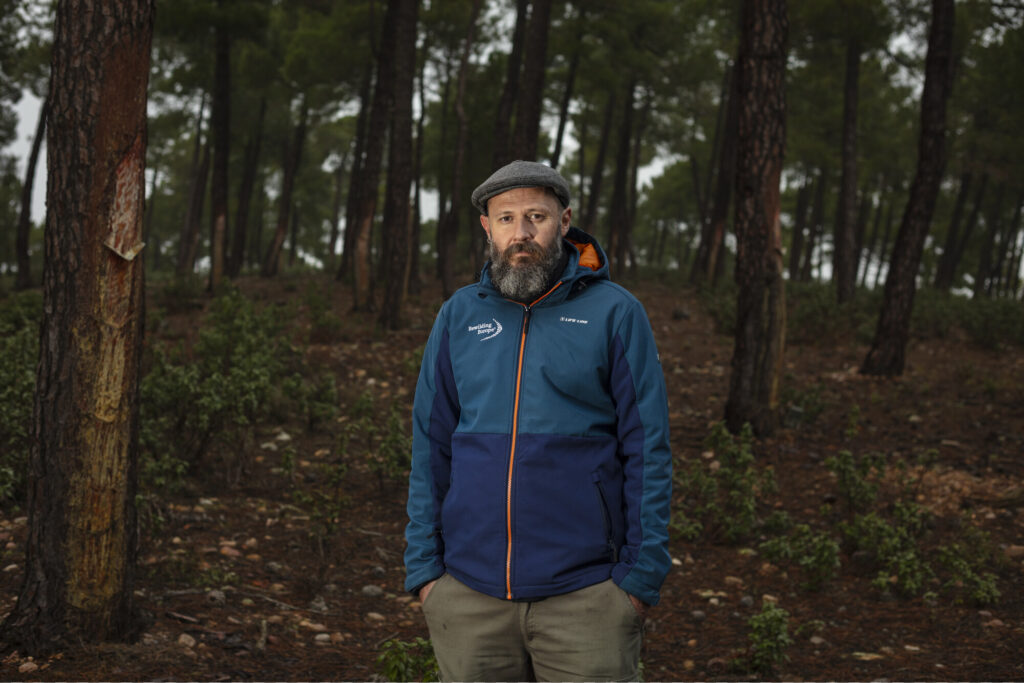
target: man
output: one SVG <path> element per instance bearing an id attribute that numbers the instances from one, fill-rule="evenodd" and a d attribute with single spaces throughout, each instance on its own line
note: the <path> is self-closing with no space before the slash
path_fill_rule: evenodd
<path id="1" fill-rule="evenodd" d="M 498 170 L 471 194 L 488 238 L 490 257 L 478 283 L 459 290 L 442 306 L 426 346 L 415 396 L 406 553 L 407 589 L 419 595 L 443 680 L 636 680 L 643 624 L 648 606 L 656 604 L 671 561 L 667 550 L 671 471 L 665 384 L 649 322 L 639 301 L 609 280 L 606 256 L 593 238 L 572 226 L 568 183 L 556 171 L 541 163 L 516 161 Z"/>

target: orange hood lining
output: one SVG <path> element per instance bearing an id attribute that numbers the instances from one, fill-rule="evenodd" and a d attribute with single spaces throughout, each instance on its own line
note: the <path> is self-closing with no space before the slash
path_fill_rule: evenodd
<path id="1" fill-rule="evenodd" d="M 577 249 L 580 254 L 579 265 L 586 267 L 596 272 L 602 266 L 599 254 L 592 244 L 584 242 L 578 242 L 569 240 Z"/>

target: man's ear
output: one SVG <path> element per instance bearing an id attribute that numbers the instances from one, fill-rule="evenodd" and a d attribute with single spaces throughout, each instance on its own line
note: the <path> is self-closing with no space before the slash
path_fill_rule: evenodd
<path id="1" fill-rule="evenodd" d="M 567 207 L 561 214 L 561 236 L 564 238 L 571 226 L 572 211 L 571 207 Z"/>
<path id="2" fill-rule="evenodd" d="M 487 235 L 489 241 L 491 237 L 490 232 L 489 220 L 486 215 L 480 214 L 480 222 L 482 227 Z"/>

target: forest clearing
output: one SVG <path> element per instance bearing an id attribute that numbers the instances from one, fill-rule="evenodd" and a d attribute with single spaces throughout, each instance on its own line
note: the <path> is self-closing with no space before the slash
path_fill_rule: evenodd
<path id="1" fill-rule="evenodd" d="M 675 482 L 671 551 L 675 564 L 649 620 L 643 658 L 645 680 L 1019 680 L 1024 674 L 1024 530 L 1024 353 L 1019 345 L 986 346 L 947 313 L 916 325 L 906 373 L 899 379 L 868 378 L 855 373 L 864 352 L 864 317 L 849 309 L 826 317 L 814 305 L 826 288 L 791 290 L 791 340 L 785 355 L 785 425 L 771 438 L 752 441 L 749 462 L 723 443 L 705 443 L 722 413 L 732 338 L 714 323 L 728 318 L 727 305 L 660 278 L 633 284 L 652 321 L 669 389 Z M 144 626 L 136 644 L 85 645 L 31 661 L 13 654 L 1 664 L 5 680 L 379 680 L 398 671 L 418 680 L 426 651 L 413 644 L 428 635 L 415 599 L 402 592 L 408 421 L 419 356 L 441 297 L 430 290 L 411 305 L 408 330 L 380 333 L 370 316 L 332 314 L 350 304 L 328 277 L 287 276 L 279 280 L 241 279 L 239 291 L 213 303 L 200 292 L 156 284 L 149 303 L 144 400 L 166 412 L 158 417 L 143 410 L 142 519 L 135 595 Z M 234 380 L 262 397 L 250 425 L 229 408 L 219 413 L 219 427 L 199 451 L 201 388 L 193 386 L 192 404 L 170 377 L 169 368 L 208 368 L 202 349 L 238 368 Z M 27 520 L 16 510 L 6 510 L 1 523 L 0 614 L 11 610 L 21 579 Z M 759 637 L 778 645 L 780 657 L 758 667 L 749 661 L 753 618 L 767 601 L 786 611 L 785 632 L 770 629 Z M 251 374 L 270 350 L 287 364 L 271 382 L 290 382 L 291 399 Z M 718 478 L 718 492 L 748 495 L 749 518 L 720 496 L 718 513 L 707 509 L 708 476 Z M 295 370 L 309 387 L 332 385 L 299 405 Z M 379 662 L 388 641 L 401 641 L 411 648 Z M 685 531 L 686 521 L 704 524 L 698 534 Z M 167 356 L 162 370 L 154 366 L 158 348 Z M 189 424 L 184 433 L 172 431 L 177 418 Z M 790 539 L 788 554 L 779 552 L 780 539 Z M 231 343 L 196 337 L 210 332 Z M 772 472 L 775 487 L 765 486 L 764 472 Z"/>

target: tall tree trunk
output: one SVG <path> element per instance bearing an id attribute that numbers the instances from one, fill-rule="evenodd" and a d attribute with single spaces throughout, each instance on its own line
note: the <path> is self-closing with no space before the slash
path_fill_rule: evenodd
<path id="1" fill-rule="evenodd" d="M 577 31 L 575 46 L 569 62 L 565 85 L 559 111 L 559 121 L 554 142 L 554 150 L 551 157 L 551 167 L 557 169 L 560 163 L 563 140 L 569 113 L 569 106 L 572 100 L 576 76 L 578 70 L 582 49 L 583 31 Z M 580 6 L 576 20 L 577 24 L 581 23 L 584 9 Z"/>
<path id="2" fill-rule="evenodd" d="M 249 254 L 248 261 L 251 269 L 257 269 L 261 264 L 261 259 L 263 251 L 263 236 L 265 224 L 266 205 L 265 172 L 259 171 L 256 186 L 256 220 L 251 242 L 252 247 L 248 250 Z"/>
<path id="3" fill-rule="evenodd" d="M 377 207 L 384 145 L 393 103 L 394 75 L 394 56 L 396 44 L 396 18 L 399 7 L 399 0 L 389 0 L 384 19 L 381 45 L 376 67 L 376 79 L 367 130 L 364 162 L 361 171 L 360 195 L 357 201 L 353 223 L 346 230 L 352 230 L 353 311 L 367 311 L 373 308 L 371 285 L 372 270 L 370 242 L 372 238 L 372 229 Z"/>
<path id="4" fill-rule="evenodd" d="M 494 131 L 494 146 L 492 166 L 496 170 L 512 161 L 510 134 L 511 121 L 519 90 L 519 82 L 522 65 L 523 46 L 525 38 L 529 0 L 516 0 L 516 19 L 511 50 L 507 63 L 504 87 L 496 111 Z"/>
<path id="5" fill-rule="evenodd" d="M 524 42 L 524 54 L 522 80 L 517 100 L 515 124 L 512 143 L 512 155 L 514 159 L 537 160 L 537 146 L 542 110 L 546 69 L 547 48 L 552 0 L 532 0 L 530 15 Z"/>
<path id="6" fill-rule="evenodd" d="M 799 281 L 801 258 L 805 241 L 804 232 L 807 220 L 807 212 L 810 201 L 811 183 L 810 178 L 805 177 L 804 181 L 797 193 L 794 215 L 794 224 L 790 250 L 788 267 L 790 280 Z"/>
<path id="7" fill-rule="evenodd" d="M 960 225 L 970 192 L 973 176 L 969 168 L 962 173 L 960 180 L 959 187 L 952 214 L 947 230 L 943 248 L 938 263 L 934 283 L 935 288 L 946 292 L 952 287 L 955 277 L 957 258 L 956 253 L 959 241 L 959 233 Z"/>
<path id="8" fill-rule="evenodd" d="M 631 77 L 625 88 L 623 101 L 622 116 L 619 123 L 618 142 L 611 200 L 609 207 L 608 236 L 606 247 L 606 252 L 610 260 L 609 266 L 613 274 L 620 275 L 626 266 L 627 240 L 626 234 L 629 220 L 628 197 L 628 180 L 634 111 L 634 98 L 636 87 L 636 80 Z"/>
<path id="9" fill-rule="evenodd" d="M 624 234 L 629 261 L 629 271 L 631 276 L 636 278 L 638 269 L 638 261 L 635 248 L 634 236 L 639 198 L 639 169 L 642 156 L 642 146 L 643 137 L 646 133 L 651 110 L 653 97 L 649 89 L 645 94 L 643 107 L 641 108 L 638 122 L 634 127 L 634 139 L 632 145 L 632 158 L 630 166 L 628 193 L 629 197 L 628 220 Z"/>
<path id="10" fill-rule="evenodd" d="M 827 170 L 823 168 L 819 172 L 816 182 L 814 201 L 812 205 L 808 239 L 805 254 L 800 273 L 800 281 L 809 282 L 812 278 L 815 251 L 820 241 L 824 226 L 824 200 L 826 189 Z"/>
<path id="11" fill-rule="evenodd" d="M 230 148 L 230 36 L 226 19 L 223 15 L 225 0 L 216 0 L 221 13 L 215 29 L 215 73 L 211 115 L 213 142 L 213 168 L 211 184 L 211 264 L 208 290 L 212 292 L 218 289 L 224 274 L 226 246 L 228 231 L 228 169 Z"/>
<path id="12" fill-rule="evenodd" d="M 413 113 L 412 108 L 414 78 L 416 71 L 416 31 L 419 0 L 402 0 L 397 16 L 396 37 L 394 100 L 390 125 L 388 170 L 382 228 L 383 243 L 382 268 L 384 275 L 384 293 L 379 324 L 386 330 L 399 330 L 404 324 L 403 308 L 407 285 L 411 247 L 410 232 L 410 189 L 413 175 L 412 138 Z"/>
<path id="13" fill-rule="evenodd" d="M 698 247 L 697 257 L 691 270 L 691 282 L 696 283 L 702 281 L 709 285 L 714 283 L 721 259 L 721 253 L 732 195 L 736 178 L 737 148 L 739 109 L 739 82 L 738 73 L 733 75 L 726 107 L 725 127 L 719 155 L 715 195 L 707 235 L 707 240 Z"/>
<path id="14" fill-rule="evenodd" d="M 727 213 L 733 178 L 727 173 L 723 178 L 722 171 L 725 145 L 724 136 L 729 142 L 731 152 L 734 156 L 735 120 L 735 66 L 730 64 L 724 71 L 719 97 L 719 102 L 711 148 L 711 152 L 705 184 L 706 191 L 703 199 L 698 195 L 701 231 L 697 251 L 691 267 L 689 277 L 691 284 L 711 281 L 708 269 L 713 231 L 715 227 L 710 205 L 713 179 L 718 172 L 718 183 L 716 189 L 716 208 L 720 208 L 723 222 Z M 695 170 L 694 183 L 696 187 L 700 183 Z M 717 203 L 724 192 L 724 205 Z M 724 235 L 724 221 L 722 228 Z"/>
<path id="15" fill-rule="evenodd" d="M 887 252 L 894 222 L 894 215 L 895 201 L 889 200 L 887 211 L 886 210 L 885 229 L 881 244 L 878 253 L 878 267 L 876 271 L 872 288 L 877 289 L 881 283 L 882 265 L 888 263 Z"/>
<path id="16" fill-rule="evenodd" d="M 482 0 L 474 0 L 461 56 L 456 91 L 455 107 L 458 124 L 454 164 L 452 174 L 451 203 L 438 225 L 439 239 L 439 269 L 441 277 L 443 297 L 448 298 L 455 290 L 455 263 L 458 232 L 458 224 L 461 206 L 464 158 L 468 135 L 468 119 L 465 109 L 465 95 L 471 49 L 474 41 L 478 17 L 482 4 Z"/>
<path id="17" fill-rule="evenodd" d="M 0 637 L 7 647 L 32 655 L 80 642 L 128 639 L 137 631 L 133 595 L 137 543 L 135 506 L 138 435 L 138 386 L 143 324 L 143 258 L 138 258 L 144 209 L 147 89 L 154 8 L 152 0 L 85 0 L 57 3 L 51 66 L 47 196 L 48 210 L 45 237 L 44 300 L 47 314 L 42 321 L 28 477 L 29 530 L 26 545 L 24 577 L 17 603 L 0 628 Z"/>
<path id="18" fill-rule="evenodd" d="M 195 256 L 194 245 L 198 237 L 199 224 L 206 187 L 209 165 L 209 144 L 203 145 L 202 134 L 206 97 L 205 91 L 201 97 L 199 110 L 196 121 L 195 138 L 191 168 L 192 171 L 186 210 L 179 238 L 176 268 L 176 276 L 181 277 L 192 272 Z"/>
<path id="19" fill-rule="evenodd" d="M 989 296 L 1003 296 L 1008 278 L 1007 264 L 1012 263 L 1019 223 L 1021 206 L 1019 200 L 1015 205 L 1014 213 L 1010 221 L 1006 223 L 1006 229 L 999 234 L 999 245 L 996 251 L 997 258 L 988 292 Z"/>
<path id="20" fill-rule="evenodd" d="M 352 254 L 354 250 L 354 240 L 355 232 L 353 228 L 364 181 L 362 171 L 364 163 L 368 121 L 373 73 L 373 63 L 367 63 L 360 89 L 360 109 L 357 115 L 355 145 L 349 179 L 349 187 L 346 202 L 346 214 L 341 263 L 336 276 L 337 281 L 347 279 L 352 267 Z"/>
<path id="21" fill-rule="evenodd" d="M 227 266 L 227 275 L 232 278 L 237 277 L 242 269 L 249 226 L 249 215 L 253 191 L 258 171 L 266 108 L 266 97 L 262 97 L 255 128 L 244 150 L 242 177 L 239 189 L 233 238 L 231 242 L 231 251 Z"/>
<path id="22" fill-rule="evenodd" d="M 882 194 L 881 183 L 878 195 L 878 201 L 874 211 L 874 218 L 869 240 L 862 258 L 863 265 L 860 271 L 859 283 L 861 287 L 866 286 L 867 276 L 876 247 L 879 234 L 883 210 L 883 204 L 881 200 Z"/>
<path id="23" fill-rule="evenodd" d="M 863 374 L 889 376 L 900 375 L 903 371 L 918 270 L 925 240 L 931 220 L 946 161 L 946 108 L 952 84 L 953 64 L 953 37 L 955 14 L 954 0 L 932 0 L 932 17 L 925 68 L 925 82 L 922 97 L 918 167 L 894 247 L 886 283 L 883 304 L 872 346 L 860 369 Z"/>
<path id="24" fill-rule="evenodd" d="M 996 194 L 986 222 L 986 232 L 979 251 L 978 267 L 975 276 L 972 290 L 973 298 L 979 298 L 990 291 L 992 271 L 992 257 L 1002 220 L 1002 208 L 1005 191 L 1005 184 L 1000 182 L 996 189 Z"/>
<path id="25" fill-rule="evenodd" d="M 856 224 L 857 216 L 857 115 L 859 93 L 859 72 L 862 50 L 859 39 L 852 37 L 847 40 L 841 151 L 841 174 L 838 203 L 836 214 L 834 240 L 833 274 L 836 285 L 837 301 L 843 303 L 852 300 L 855 293 L 857 253 Z"/>
<path id="26" fill-rule="evenodd" d="M 42 141 L 45 135 L 49 108 L 48 99 L 44 99 L 39 114 L 35 135 L 27 163 L 25 179 L 22 188 L 19 218 L 17 226 L 15 247 L 17 263 L 17 274 L 15 280 L 15 290 L 24 290 L 32 287 L 31 264 L 29 245 L 32 223 L 31 219 L 32 199 L 36 169 Z"/>
<path id="27" fill-rule="evenodd" d="M 289 211 L 290 217 L 290 227 L 289 254 L 288 263 L 289 267 L 294 267 L 297 261 L 298 247 L 298 235 L 301 207 L 296 201 Z"/>
<path id="28" fill-rule="evenodd" d="M 426 101 L 425 90 L 425 69 L 427 60 L 425 56 L 421 63 L 418 81 L 418 87 L 420 108 L 416 124 L 416 135 L 413 166 L 413 177 L 414 181 L 410 262 L 407 294 L 417 294 L 420 289 L 421 280 L 420 261 L 420 246 L 422 239 L 422 164 L 424 148 L 424 138 Z M 424 44 L 422 51 L 424 55 L 429 54 L 429 44 Z"/>
<path id="29" fill-rule="evenodd" d="M 283 170 L 281 191 L 278 200 L 278 214 L 275 232 L 267 249 L 261 271 L 263 277 L 275 277 L 279 270 L 281 253 L 288 230 L 294 184 L 300 163 L 306 135 L 308 112 L 308 102 L 303 95 L 300 109 L 299 120 L 296 125 L 292 143 L 284 148 Z"/>
<path id="30" fill-rule="evenodd" d="M 785 331 L 785 308 L 779 196 L 779 184 L 785 144 L 785 77 L 788 24 L 785 0 L 744 0 L 742 28 L 738 63 L 739 99 L 737 154 L 735 229 L 737 237 L 737 260 L 735 275 L 738 288 L 735 342 L 725 415 L 727 426 L 735 432 L 748 422 L 759 435 L 770 435 L 776 426 L 778 409 L 778 380 L 781 373 Z"/>
<path id="31" fill-rule="evenodd" d="M 611 130 L 614 113 L 615 101 L 614 91 L 609 91 L 598 146 L 597 158 L 594 163 L 587 200 L 587 207 L 583 222 L 584 230 L 590 234 L 594 234 L 597 225 L 598 209 L 604 174 L 605 161 Z"/>
<path id="32" fill-rule="evenodd" d="M 337 244 L 340 233 L 340 226 L 345 169 L 350 149 L 346 149 L 334 171 L 334 185 L 331 218 L 331 227 L 328 241 L 326 257 L 324 261 L 325 267 L 331 271 L 335 270 Z"/>

